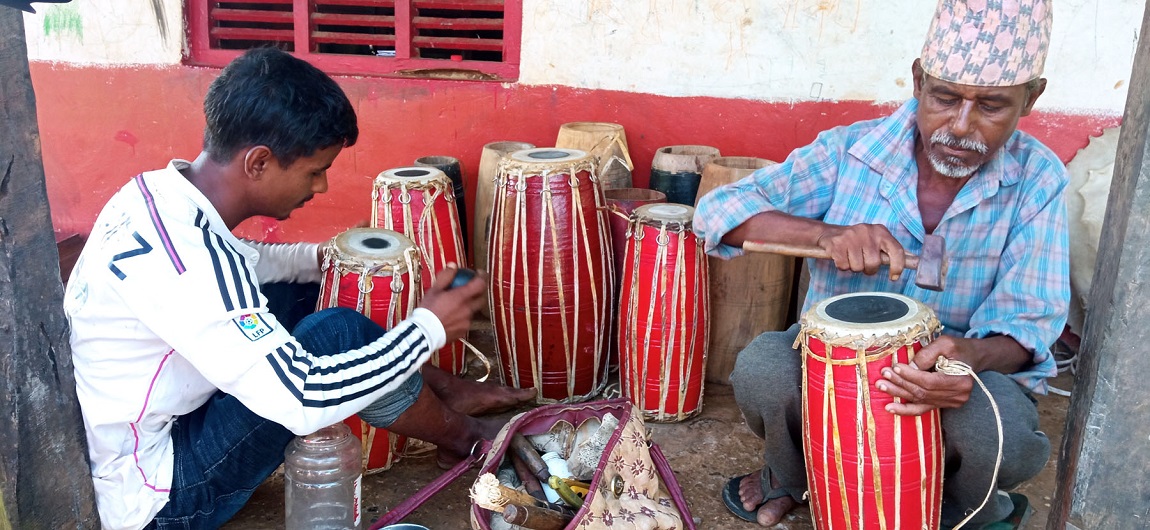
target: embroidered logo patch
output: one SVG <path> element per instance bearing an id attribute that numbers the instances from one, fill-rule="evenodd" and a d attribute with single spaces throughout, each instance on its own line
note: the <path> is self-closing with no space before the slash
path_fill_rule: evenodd
<path id="1" fill-rule="evenodd" d="M 257 314 L 245 314 L 232 320 L 241 331 L 249 340 L 254 341 L 271 333 L 272 329 L 270 325 Z"/>

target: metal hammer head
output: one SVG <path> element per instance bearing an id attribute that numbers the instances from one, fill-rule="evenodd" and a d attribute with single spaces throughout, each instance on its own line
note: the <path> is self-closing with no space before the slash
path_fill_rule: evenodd
<path id="1" fill-rule="evenodd" d="M 945 281 L 948 269 L 948 261 L 945 250 L 945 240 L 941 235 L 925 235 L 923 248 L 918 260 L 915 284 L 924 289 L 939 291 L 943 291 L 945 287 Z"/>

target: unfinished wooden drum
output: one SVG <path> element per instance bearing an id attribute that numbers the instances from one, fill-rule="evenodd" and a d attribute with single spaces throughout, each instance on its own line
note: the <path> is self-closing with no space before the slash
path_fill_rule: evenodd
<path id="1" fill-rule="evenodd" d="M 651 189 L 663 192 L 667 197 L 667 202 L 689 205 L 695 205 L 704 168 L 712 160 L 720 156 L 719 149 L 711 146 L 693 145 L 675 145 L 658 148 L 652 160 L 650 183 Z"/>
<path id="2" fill-rule="evenodd" d="M 413 241 L 419 250 L 422 264 L 419 270 L 420 295 L 429 288 L 435 276 L 450 264 L 460 267 L 467 267 L 466 253 L 459 214 L 453 193 L 453 185 L 446 174 L 433 167 L 402 167 L 387 170 L 379 174 L 374 181 L 372 197 L 373 203 L 372 225 L 402 233 Z M 431 355 L 430 363 L 453 374 L 464 374 L 466 350 L 461 340 L 455 340 Z"/>
<path id="3" fill-rule="evenodd" d="M 344 307 L 356 310 L 386 329 L 390 329 L 408 317 L 418 304 L 420 292 L 418 274 L 420 263 L 418 250 L 412 241 L 398 232 L 377 228 L 352 228 L 338 235 L 325 245 L 318 308 Z M 374 473 L 388 469 L 398 460 L 407 443 L 407 438 L 370 425 L 353 415 L 344 421 L 362 443 L 363 469 L 365 473 Z"/>
<path id="4" fill-rule="evenodd" d="M 495 196 L 488 255 L 488 268 L 491 277 L 490 300 L 492 318 L 504 382 L 517 388 L 536 387 L 538 402 L 583 400 L 597 394 L 606 383 L 608 329 L 613 299 L 613 275 L 610 237 L 603 191 L 596 179 L 593 158 L 583 151 L 549 148 L 518 151 L 502 160 Z"/>
<path id="5" fill-rule="evenodd" d="M 710 258 L 711 329 L 707 373 L 708 381 L 727 384 L 738 353 L 758 335 L 767 331 L 785 330 L 796 258 L 770 254 L 759 253 L 746 255 L 730 260 Z M 765 159 L 749 157 L 717 157 L 704 167 L 698 194 L 700 198 L 715 188 L 739 180 L 757 169 L 775 163 Z"/>
<path id="6" fill-rule="evenodd" d="M 422 167 L 433 167 L 441 171 L 448 177 L 452 184 L 452 190 L 458 214 L 459 224 L 465 251 L 467 247 L 468 221 L 465 190 L 463 182 L 463 170 L 461 162 L 458 158 L 441 155 L 437 156 L 424 156 L 414 160 L 414 165 Z"/>
<path id="7" fill-rule="evenodd" d="M 598 177 L 604 189 L 627 188 L 631 187 L 633 166 L 623 126 L 615 123 L 595 122 L 572 122 L 561 125 L 555 144 L 556 148 L 581 150 L 589 153 L 595 161 Z"/>
<path id="8" fill-rule="evenodd" d="M 487 251 L 490 226 L 490 219 L 495 190 L 495 181 L 499 176 L 499 163 L 504 156 L 516 151 L 533 148 L 536 146 L 527 142 L 511 141 L 490 142 L 483 147 L 478 168 L 471 241 L 472 262 L 478 267 L 485 267 L 487 263 Z M 484 307 L 480 310 L 489 317 L 489 308 Z"/>
<path id="9" fill-rule="evenodd" d="M 897 529 L 934 530 L 940 527 L 943 478 L 943 445 L 939 409 L 916 416 L 901 416 L 887 412 L 885 407 L 897 399 L 875 388 L 883 370 L 894 363 L 910 364 L 917 353 L 939 335 L 941 327 L 933 311 L 913 299 L 894 293 L 855 293 L 836 296 L 818 303 L 802 316 L 799 339 L 803 354 L 803 441 L 812 515 L 817 529 Z"/>
<path id="10" fill-rule="evenodd" d="M 695 208 L 677 204 L 653 204 L 639 207 L 634 211 L 627 236 L 620 293 L 619 330 L 620 381 L 623 395 L 637 405 L 646 419 L 654 421 L 682 421 L 701 412 L 709 326 L 707 261 L 702 242 L 690 228 Z"/>

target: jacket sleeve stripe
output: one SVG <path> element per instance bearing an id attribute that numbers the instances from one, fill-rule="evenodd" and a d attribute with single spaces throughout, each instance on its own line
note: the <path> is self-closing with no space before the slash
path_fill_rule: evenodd
<path id="1" fill-rule="evenodd" d="M 231 311 L 235 309 L 235 306 L 228 291 L 221 264 L 218 254 L 212 243 L 211 233 L 207 226 L 207 222 L 204 218 L 204 212 L 201 210 L 196 213 L 195 225 L 202 230 L 205 248 L 207 249 L 211 258 L 217 282 L 226 311 Z"/>
<path id="2" fill-rule="evenodd" d="M 134 179 L 143 197 L 149 213 L 149 216 L 157 232 L 163 246 L 178 275 L 183 274 L 186 269 L 176 251 L 173 243 L 160 216 L 154 201 L 154 197 L 145 183 L 141 175 L 137 175 Z"/>
<path id="3" fill-rule="evenodd" d="M 198 211 L 195 223 L 203 232 L 205 246 L 210 255 L 226 311 L 255 308 L 259 304 L 258 289 L 244 256 L 218 234 L 212 231 L 202 211 Z M 224 270 L 225 259 L 228 270 Z"/>
<path id="4" fill-rule="evenodd" d="M 295 342 L 290 342 L 265 356 L 281 382 L 305 407 L 326 407 L 350 401 L 371 393 L 393 382 L 411 369 L 414 363 L 423 358 L 429 351 L 429 346 L 425 337 L 418 333 L 415 325 L 409 323 L 384 335 L 391 340 L 378 341 L 347 353 L 355 355 L 328 356 L 316 356 L 297 346 Z M 344 361 L 330 364 L 323 361 L 337 361 L 338 358 Z M 368 365 L 385 361 L 377 366 Z"/>

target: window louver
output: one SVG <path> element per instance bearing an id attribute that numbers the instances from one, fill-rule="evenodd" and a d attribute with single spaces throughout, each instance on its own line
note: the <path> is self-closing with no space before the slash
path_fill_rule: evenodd
<path id="1" fill-rule="evenodd" d="M 224 64 L 239 51 L 261 46 L 274 46 L 300 55 L 336 73 L 413 73 L 444 70 L 473 71 L 483 78 L 506 78 L 517 73 L 521 0 L 259 0 L 223 1 L 189 0 L 190 58 L 195 62 L 205 64 Z"/>

